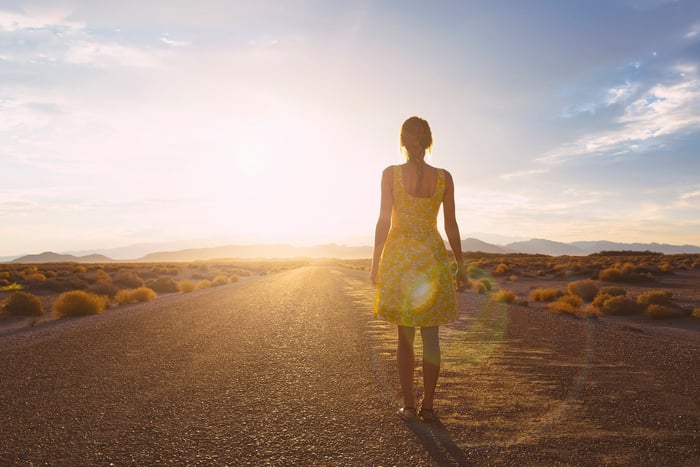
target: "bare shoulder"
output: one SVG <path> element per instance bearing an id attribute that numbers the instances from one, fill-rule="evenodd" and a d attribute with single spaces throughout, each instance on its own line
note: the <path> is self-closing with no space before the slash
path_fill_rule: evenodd
<path id="1" fill-rule="evenodd" d="M 445 169 L 440 169 L 444 172 L 444 176 L 446 183 L 451 184 L 453 184 L 453 180 L 452 176 L 449 171 Z"/>
<path id="2" fill-rule="evenodd" d="M 395 167 L 395 166 L 392 165 L 385 168 L 382 173 L 382 180 L 392 180 Z"/>

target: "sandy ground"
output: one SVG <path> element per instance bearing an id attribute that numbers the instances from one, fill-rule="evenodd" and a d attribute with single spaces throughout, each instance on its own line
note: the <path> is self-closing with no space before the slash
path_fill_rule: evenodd
<path id="1" fill-rule="evenodd" d="M 436 404 L 440 421 L 434 424 L 406 424 L 394 414 L 400 400 L 394 360 L 395 329 L 371 318 L 372 291 L 365 272 L 323 265 L 316 265 L 212 289 L 168 296 L 147 304 L 116 308 L 100 316 L 27 325 L 0 333 L 0 464 L 105 465 L 208 464 L 252 465 L 700 465 L 700 409 L 697 394 L 700 359 L 700 333 L 687 323 L 673 324 L 612 319 L 584 320 L 551 314 L 539 308 L 497 304 L 471 292 L 460 296 L 461 320 L 442 329 L 443 368 Z M 420 394 L 419 367 L 415 377 Z"/>

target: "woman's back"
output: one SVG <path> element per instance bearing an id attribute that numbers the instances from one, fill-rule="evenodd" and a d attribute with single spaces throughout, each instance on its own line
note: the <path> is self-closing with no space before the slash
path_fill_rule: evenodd
<path id="1" fill-rule="evenodd" d="M 401 175 L 406 192 L 413 196 L 427 198 L 432 196 L 436 188 L 438 180 L 438 169 L 422 162 L 422 167 L 415 163 L 408 162 L 400 166 L 401 168 Z"/>

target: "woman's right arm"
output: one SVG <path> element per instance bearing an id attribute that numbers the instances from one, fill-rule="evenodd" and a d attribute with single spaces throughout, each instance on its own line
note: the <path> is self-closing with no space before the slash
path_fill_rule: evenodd
<path id="1" fill-rule="evenodd" d="M 379 219 L 378 219 L 375 230 L 375 239 L 371 270 L 371 277 L 372 283 L 376 286 L 378 282 L 378 270 L 381 257 L 391 224 L 391 216 L 393 201 L 393 196 L 392 192 L 393 184 L 393 167 L 388 167 L 382 172 L 381 189 L 381 199 Z"/>

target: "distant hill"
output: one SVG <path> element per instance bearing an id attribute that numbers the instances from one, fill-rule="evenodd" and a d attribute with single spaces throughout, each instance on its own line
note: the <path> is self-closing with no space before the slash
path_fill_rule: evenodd
<path id="1" fill-rule="evenodd" d="M 64 254 L 60 254 L 52 252 L 46 252 L 39 254 L 27 255 L 13 260 L 12 263 L 21 263 L 25 264 L 32 263 L 51 263 L 66 262 L 89 263 L 104 263 L 113 262 L 114 260 L 105 256 L 95 254 L 83 256 L 77 256 Z"/>
<path id="2" fill-rule="evenodd" d="M 134 261 L 141 262 L 161 262 L 180 261 L 184 262 L 213 259 L 236 258 L 292 258 L 297 257 L 354 259 L 359 258 L 370 258 L 372 254 L 372 247 L 367 246 L 359 247 L 352 247 L 334 244 L 303 247 L 299 247 L 283 244 L 274 244 L 270 245 L 261 244 L 257 245 L 232 245 L 208 248 L 189 249 L 167 252 L 160 252 L 149 254 Z"/>
<path id="3" fill-rule="evenodd" d="M 570 243 L 587 254 L 590 254 L 605 251 L 648 251 L 667 254 L 696 253 L 700 253 L 700 247 L 689 245 L 674 245 L 654 243 L 621 243 L 606 241 L 579 241 Z"/>
<path id="4" fill-rule="evenodd" d="M 500 246 L 485 242 L 475 238 L 466 238 L 461 241 L 462 252 L 473 252 L 496 253 L 507 253 L 508 251 L 505 247 Z"/>
<path id="5" fill-rule="evenodd" d="M 526 241 L 516 242 L 508 244 L 505 248 L 511 252 L 533 254 L 544 254 L 553 256 L 568 255 L 585 255 L 585 252 L 572 244 L 562 243 L 544 239 L 533 239 Z"/>
<path id="6" fill-rule="evenodd" d="M 102 254 L 73 255 L 48 252 L 23 256 L 15 259 L 9 257 L 4 260 L 13 263 L 47 263 L 64 262 L 87 263 L 106 263 L 119 261 L 142 262 L 184 262 L 234 258 L 250 259 L 255 258 L 292 258 L 296 257 L 319 258 L 341 258 L 346 259 L 371 258 L 373 249 L 371 246 L 349 246 L 333 244 L 299 247 L 285 244 L 257 244 L 255 245 L 228 245 L 213 247 L 178 249 L 170 251 L 160 251 L 147 254 L 139 258 L 115 260 Z M 475 238 L 465 238 L 461 242 L 463 252 L 478 252 L 502 254 L 512 253 L 541 254 L 553 256 L 567 255 L 576 256 L 586 255 L 606 251 L 648 251 L 666 254 L 674 254 L 689 253 L 700 254 L 700 247 L 691 245 L 673 245 L 654 243 L 622 243 L 606 241 L 581 241 L 565 243 L 542 239 L 534 239 L 510 243 L 504 246 L 488 243 Z"/>

